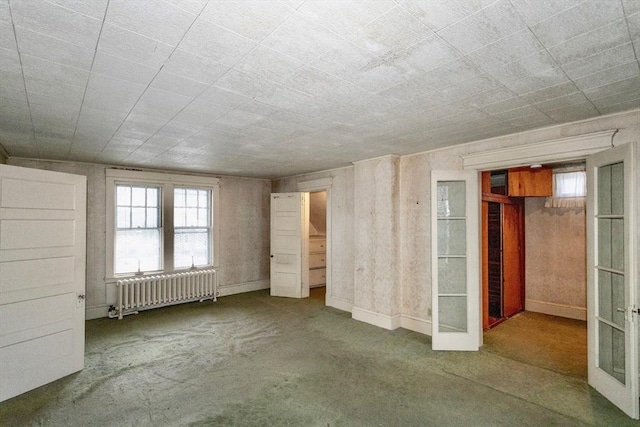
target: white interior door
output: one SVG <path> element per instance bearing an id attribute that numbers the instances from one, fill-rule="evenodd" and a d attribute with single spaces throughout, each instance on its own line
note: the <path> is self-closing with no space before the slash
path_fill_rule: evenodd
<path id="1" fill-rule="evenodd" d="M 82 369 L 84 365 L 85 275 L 86 178 L 82 176 L 0 165 L 0 402 Z"/>
<path id="2" fill-rule="evenodd" d="M 458 350 L 477 351 L 481 344 L 480 281 L 479 267 L 480 257 L 479 225 L 480 211 L 478 177 L 478 171 L 431 171 L 431 209 L 432 225 L 431 229 L 432 247 L 432 349 L 437 350 Z"/>
<path id="3" fill-rule="evenodd" d="M 636 255 L 634 250 L 636 234 L 634 223 L 635 148 L 633 144 L 627 144 L 590 156 L 587 160 L 588 183 L 587 234 L 588 262 L 587 266 L 588 298 L 588 383 L 631 417 L 637 419 L 639 415 L 638 384 L 636 285 L 635 275 L 637 267 Z"/>
<path id="4" fill-rule="evenodd" d="M 272 296 L 299 298 L 309 297 L 308 241 L 309 205 L 309 192 L 296 192 L 294 193 L 271 193 L 271 243 L 270 284 Z"/>

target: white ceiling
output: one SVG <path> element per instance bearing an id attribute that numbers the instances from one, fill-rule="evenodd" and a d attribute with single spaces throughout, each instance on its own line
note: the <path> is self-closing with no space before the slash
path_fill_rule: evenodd
<path id="1" fill-rule="evenodd" d="M 406 154 L 640 107 L 640 0 L 324 0 L 239 1 L 193 0 L 0 0 L 0 141 L 10 156 L 94 162 L 270 178 L 344 166 L 353 161 L 389 154 Z"/>

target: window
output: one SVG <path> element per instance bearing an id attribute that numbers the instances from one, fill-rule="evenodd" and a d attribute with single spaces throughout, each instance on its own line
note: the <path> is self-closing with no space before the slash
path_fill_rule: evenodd
<path id="1" fill-rule="evenodd" d="M 180 268 L 210 264 L 210 255 L 210 194 L 209 190 L 186 188 L 175 188 L 174 193 L 174 268 Z"/>
<path id="2" fill-rule="evenodd" d="M 115 268 L 115 274 L 129 273 L 139 271 L 152 271 L 161 269 L 162 261 L 162 238 L 160 214 L 160 188 L 156 186 L 146 186 L 117 184 L 116 191 Z"/>
<path id="3" fill-rule="evenodd" d="M 217 203 L 220 181 L 216 178 L 120 170 L 107 170 L 107 276 L 113 278 L 139 273 L 169 271 L 216 265 L 218 236 Z"/>
<path id="4" fill-rule="evenodd" d="M 553 173 L 553 197 L 548 197 L 545 202 L 545 207 L 559 207 L 576 208 L 586 206 L 586 172 L 583 170 L 575 170 L 576 168 L 570 169 L 555 169 Z"/>

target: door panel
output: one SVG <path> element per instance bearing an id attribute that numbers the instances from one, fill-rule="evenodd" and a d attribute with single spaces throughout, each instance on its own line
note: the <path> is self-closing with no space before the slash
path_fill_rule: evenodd
<path id="1" fill-rule="evenodd" d="M 521 210 L 519 204 L 503 204 L 503 220 L 502 224 L 503 238 L 503 254 L 502 258 L 503 264 L 503 317 L 510 317 L 524 309 L 523 304 L 523 290 L 521 261 L 521 249 L 520 245 L 521 235 L 521 231 L 520 227 L 521 219 L 520 214 Z"/>
<path id="2" fill-rule="evenodd" d="M 479 310 L 480 281 L 479 272 L 479 206 L 478 172 L 473 171 L 432 171 L 431 179 L 432 251 L 432 345 L 434 350 L 466 350 L 477 351 L 480 345 L 481 317 Z"/>
<path id="3" fill-rule="evenodd" d="M 86 177 L 0 165 L 0 379 L 0 402 L 82 369 L 84 364 L 84 327 L 86 196 Z"/>
<path id="4" fill-rule="evenodd" d="M 488 250 L 489 240 L 489 224 L 488 220 L 489 206 L 489 202 L 483 201 L 482 204 L 482 238 L 481 240 L 482 256 L 482 321 L 483 329 L 488 329 L 489 325 L 489 254 Z M 488 176 L 488 173 L 483 173 L 483 192 L 485 187 L 485 175 Z"/>
<path id="5" fill-rule="evenodd" d="M 634 216 L 635 148 L 632 143 L 590 156 L 587 161 L 588 182 L 587 233 L 588 262 L 587 267 L 588 296 L 589 384 L 633 418 L 638 418 L 640 410 L 638 398 L 637 329 L 635 274 L 637 267 L 635 256 L 635 231 Z"/>
<path id="6" fill-rule="evenodd" d="M 309 296 L 308 247 L 309 193 L 300 193 L 272 193 L 271 201 L 271 296 L 302 298 Z"/>

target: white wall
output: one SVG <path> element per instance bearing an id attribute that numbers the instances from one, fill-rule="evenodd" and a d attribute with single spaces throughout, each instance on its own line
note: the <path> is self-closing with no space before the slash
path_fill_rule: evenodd
<path id="1" fill-rule="evenodd" d="M 525 199 L 525 274 L 526 310 L 539 312 L 582 320 L 586 320 L 586 220 L 584 207 L 576 208 L 544 208 L 545 198 L 530 197 Z"/>
<path id="2" fill-rule="evenodd" d="M 355 163 L 354 199 L 355 205 L 355 262 L 354 305 L 352 313 L 354 318 L 389 329 L 394 329 L 400 326 L 400 272 L 399 268 L 400 256 L 400 215 L 399 158 L 395 156 L 388 156 Z"/>
<path id="3" fill-rule="evenodd" d="M 230 177 L 220 177 L 220 213 L 221 229 L 219 281 L 220 293 L 224 295 L 269 287 L 269 196 L 272 183 L 268 180 L 249 179 Z M 8 164 L 25 167 L 57 171 L 87 176 L 87 267 L 86 294 L 87 318 L 105 317 L 109 306 L 116 302 L 115 285 L 105 282 L 106 224 L 105 218 L 106 208 L 105 165 L 10 158 Z"/>

